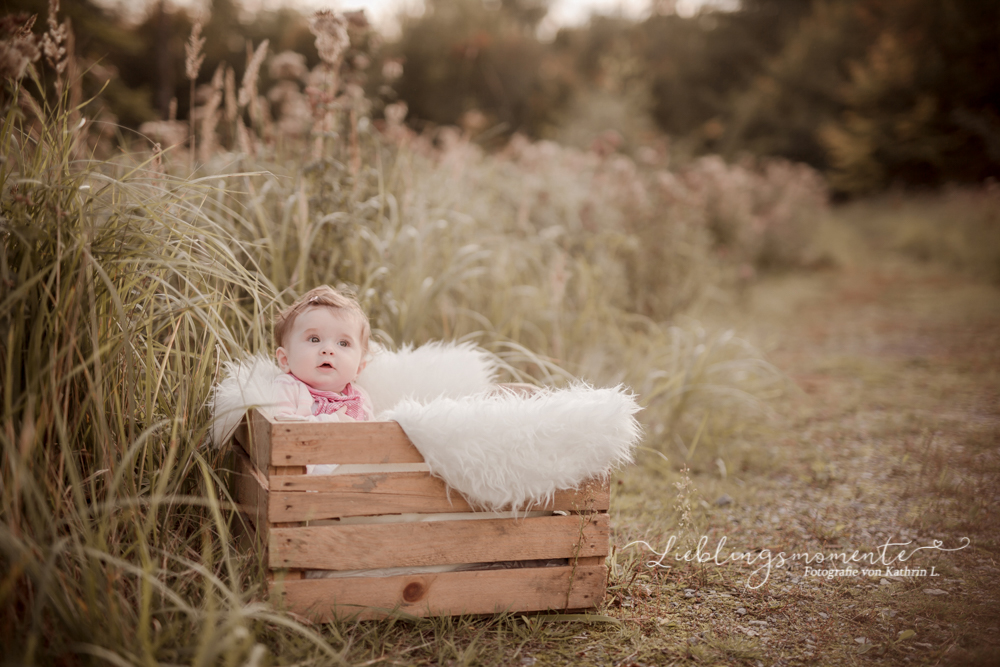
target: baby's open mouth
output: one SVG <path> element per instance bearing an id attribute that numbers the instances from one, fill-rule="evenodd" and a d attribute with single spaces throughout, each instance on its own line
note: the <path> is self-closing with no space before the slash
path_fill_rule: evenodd
<path id="1" fill-rule="evenodd" d="M 321 368 L 334 368 L 331 366 L 333 365 L 328 362 L 325 362 L 320 365 Z"/>

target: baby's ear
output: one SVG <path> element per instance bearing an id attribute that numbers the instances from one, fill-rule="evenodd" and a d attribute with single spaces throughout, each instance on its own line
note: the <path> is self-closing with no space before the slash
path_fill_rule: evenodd
<path id="1" fill-rule="evenodd" d="M 365 368 L 367 364 L 367 359 L 364 358 L 360 361 L 357 373 L 359 375 Z"/>
<path id="2" fill-rule="evenodd" d="M 276 348 L 275 354 L 276 360 L 279 367 L 285 373 L 289 372 L 290 368 L 288 361 L 287 354 L 283 347 Z"/>

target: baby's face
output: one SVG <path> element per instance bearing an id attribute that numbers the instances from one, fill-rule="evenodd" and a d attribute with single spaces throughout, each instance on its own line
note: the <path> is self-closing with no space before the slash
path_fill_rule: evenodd
<path id="1" fill-rule="evenodd" d="M 276 350 L 276 359 L 282 371 L 292 373 L 301 380 L 315 389 L 342 393 L 347 384 L 353 382 L 364 367 L 361 333 L 362 325 L 351 314 L 324 307 L 313 307 L 299 315 L 285 338 L 284 345 Z"/>

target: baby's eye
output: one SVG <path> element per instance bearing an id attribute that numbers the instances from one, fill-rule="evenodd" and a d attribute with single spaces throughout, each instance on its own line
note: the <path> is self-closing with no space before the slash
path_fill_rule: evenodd
<path id="1" fill-rule="evenodd" d="M 320 338 L 319 337 L 314 335 L 309 338 L 309 342 L 315 343 L 319 343 L 320 342 Z"/>
<path id="2" fill-rule="evenodd" d="M 341 347 L 350 347 L 350 342 L 346 340 L 342 340 L 338 342 Z"/>

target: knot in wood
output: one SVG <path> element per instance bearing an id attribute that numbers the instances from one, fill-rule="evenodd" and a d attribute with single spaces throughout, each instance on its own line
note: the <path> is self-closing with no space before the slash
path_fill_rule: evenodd
<path id="1" fill-rule="evenodd" d="M 405 602 L 413 603 L 420 600 L 425 595 L 425 587 L 419 582 L 411 582 L 403 589 L 403 598 Z"/>

